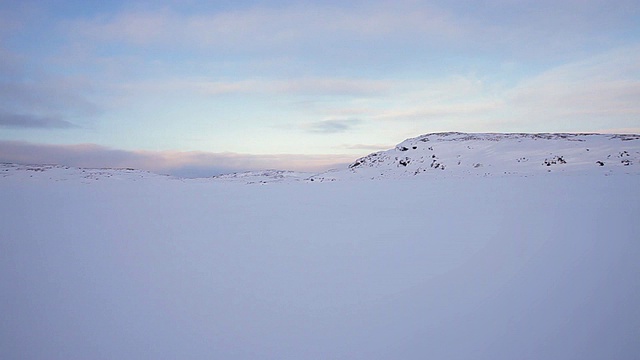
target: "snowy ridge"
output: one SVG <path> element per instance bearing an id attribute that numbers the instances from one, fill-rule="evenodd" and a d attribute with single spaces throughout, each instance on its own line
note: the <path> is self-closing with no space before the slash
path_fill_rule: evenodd
<path id="1" fill-rule="evenodd" d="M 344 169 L 335 169 L 317 174 L 304 172 L 278 170 L 248 171 L 190 180 L 202 182 L 255 184 L 335 181 L 342 180 L 367 180 L 413 178 L 492 177 L 546 175 L 550 174 L 587 175 L 640 174 L 640 134 L 591 134 L 545 133 L 538 134 L 474 133 L 447 132 L 427 134 L 405 140 L 392 149 L 376 152 L 358 159 Z M 78 168 L 56 165 L 30 165 L 0 164 L 0 178 L 6 177 L 60 181 L 75 179 L 86 183 L 98 180 L 141 180 L 151 178 L 160 178 L 166 180 L 187 180 L 165 175 L 160 175 L 145 171 L 127 168 Z"/>
<path id="2" fill-rule="evenodd" d="M 483 176 L 524 176 L 551 173 L 584 174 L 640 173 L 640 135 L 628 134 L 570 134 L 566 133 L 516 134 L 484 133 L 477 134 L 449 132 L 428 134 L 405 140 L 392 149 L 373 153 L 356 160 L 347 170 L 322 173 L 309 179 L 315 181 L 323 181 L 341 179 L 369 179 L 398 178 L 419 176 L 452 177 Z"/>
<path id="3" fill-rule="evenodd" d="M 7 163 L 0 163 L 0 178 L 5 178 L 9 177 L 19 180 L 39 180 L 56 181 L 79 180 L 83 182 L 90 182 L 98 180 L 125 180 L 134 181 L 153 178 L 164 179 L 173 179 L 169 176 L 156 174 L 146 171 L 129 168 L 80 168 L 58 165 L 26 165 Z"/>

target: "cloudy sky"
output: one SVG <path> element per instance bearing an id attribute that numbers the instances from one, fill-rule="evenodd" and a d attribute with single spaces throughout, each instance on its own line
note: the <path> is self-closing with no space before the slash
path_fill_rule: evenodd
<path id="1" fill-rule="evenodd" d="M 20 1 L 0 0 L 0 161 L 62 164 L 88 167 L 125 166 L 191 176 L 247 169 L 278 168 L 301 170 L 320 170 L 392 146 L 406 138 L 437 131 L 494 132 L 640 132 L 640 4 L 637 0 L 435 1 L 286 1 L 282 0 L 192 1 L 90 1 L 80 0 Z"/>

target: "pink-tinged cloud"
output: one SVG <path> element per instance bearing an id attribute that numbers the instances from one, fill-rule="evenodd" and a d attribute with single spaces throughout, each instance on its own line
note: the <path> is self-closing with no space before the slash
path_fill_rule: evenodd
<path id="1" fill-rule="evenodd" d="M 185 14 L 168 9 L 124 12 L 113 15 L 72 22 L 66 25 L 67 31 L 74 36 L 91 40 L 120 42 L 140 46 L 153 46 L 206 47 L 217 46 L 229 49 L 252 49 L 288 45 L 301 45 L 309 41 L 325 41 L 329 39 L 375 39 L 381 37 L 401 37 L 411 34 L 422 38 L 437 39 L 460 37 L 459 25 L 444 11 L 411 2 L 392 5 L 373 3 L 367 6 L 351 7 L 320 6 L 311 4 L 278 8 L 259 7 L 215 13 Z"/>
<path id="2" fill-rule="evenodd" d="M 289 154 L 259 155 L 228 153 L 189 152 L 171 151 L 132 151 L 116 149 L 93 144 L 59 145 L 42 144 L 14 141 L 0 141 L 0 162 L 27 164 L 55 164 L 79 167 L 102 168 L 136 168 L 164 174 L 191 177 L 201 177 L 243 171 L 272 169 L 317 172 L 345 165 L 353 160 L 353 155 L 309 155 Z"/>

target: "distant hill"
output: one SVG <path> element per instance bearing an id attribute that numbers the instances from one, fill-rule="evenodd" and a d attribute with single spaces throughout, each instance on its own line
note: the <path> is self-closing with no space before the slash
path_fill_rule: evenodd
<path id="1" fill-rule="evenodd" d="M 362 178 L 371 179 L 415 177 L 522 176 L 551 173 L 588 174 L 640 173 L 640 135 L 630 134 L 579 134 L 563 133 L 517 134 L 495 133 L 466 133 L 449 132 L 428 134 L 405 140 L 392 149 L 373 153 L 354 161 L 347 169 L 327 172 L 310 177 L 310 180 L 319 181 Z"/>
<path id="2" fill-rule="evenodd" d="M 318 182 L 348 180 L 366 180 L 412 178 L 484 177 L 527 176 L 556 174 L 585 175 L 640 174 L 640 135 L 632 134 L 516 133 L 469 133 L 448 132 L 427 134 L 405 140 L 392 149 L 376 152 L 356 160 L 346 167 L 316 174 L 311 173 L 277 170 L 251 171 L 221 175 L 211 178 L 192 179 L 188 181 L 223 182 L 258 184 L 281 182 Z M 134 181 L 152 178 L 175 180 L 180 178 L 153 174 L 145 171 L 130 169 L 92 169 L 53 165 L 30 165 L 0 164 L 0 177 L 13 176 L 23 178 L 60 181 L 74 179 L 84 182 L 90 182 L 101 179 L 124 180 Z"/>

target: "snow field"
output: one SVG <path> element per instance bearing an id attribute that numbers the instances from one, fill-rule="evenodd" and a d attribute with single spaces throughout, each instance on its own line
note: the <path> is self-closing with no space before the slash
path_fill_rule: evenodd
<path id="1" fill-rule="evenodd" d="M 378 181 L 350 181 L 315 184 L 297 182 L 256 185 L 174 180 L 162 177 L 109 179 L 26 180 L 19 176 L 0 178 L 0 358 L 9 359 L 510 359 L 634 359 L 639 352 L 640 326 L 640 185 L 637 175 L 509 177 Z"/>

